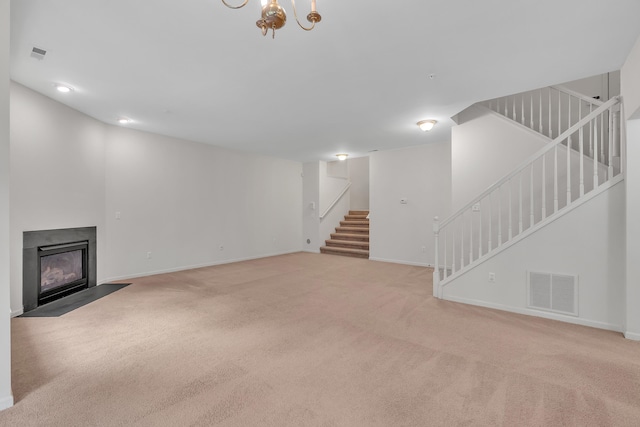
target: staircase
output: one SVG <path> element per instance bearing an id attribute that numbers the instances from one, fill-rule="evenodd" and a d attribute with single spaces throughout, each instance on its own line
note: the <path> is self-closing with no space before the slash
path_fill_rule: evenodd
<path id="1" fill-rule="evenodd" d="M 321 253 L 369 259 L 369 226 L 368 211 L 349 211 L 344 220 L 340 222 L 340 226 L 336 227 L 336 232 L 331 234 L 331 239 L 325 241 L 326 246 L 320 248 Z"/>
<path id="2" fill-rule="evenodd" d="M 621 120 L 623 116 L 621 100 L 615 97 L 606 102 L 600 102 L 557 86 L 484 102 L 485 106 L 513 121 L 550 138 L 549 143 L 454 214 L 442 221 L 435 218 L 433 227 L 435 244 L 434 295 L 443 298 L 443 288 L 460 276 L 557 218 L 622 180 L 624 128 Z"/>

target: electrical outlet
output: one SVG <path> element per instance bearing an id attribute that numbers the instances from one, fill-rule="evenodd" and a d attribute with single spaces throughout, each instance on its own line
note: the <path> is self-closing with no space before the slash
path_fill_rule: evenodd
<path id="1" fill-rule="evenodd" d="M 150 252 L 147 252 L 146 257 L 147 259 L 151 259 L 152 257 L 152 252 L 148 251 Z"/>
<path id="2" fill-rule="evenodd" d="M 495 283 L 495 273 L 493 272 L 489 272 L 488 277 L 488 282 L 491 283 Z"/>
<path id="3" fill-rule="evenodd" d="M 220 245 L 219 248 L 220 251 L 223 251 L 224 250 L 224 246 L 222 245 Z"/>
<path id="4" fill-rule="evenodd" d="M 426 252 L 426 246 L 422 246 L 422 251 L 423 253 Z"/>

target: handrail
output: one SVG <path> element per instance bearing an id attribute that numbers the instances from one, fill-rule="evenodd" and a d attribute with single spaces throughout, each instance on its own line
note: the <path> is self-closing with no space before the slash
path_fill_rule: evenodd
<path id="1" fill-rule="evenodd" d="M 526 168 L 534 161 L 553 149 L 564 141 L 568 137 L 612 106 L 621 102 L 621 96 L 616 96 L 606 102 L 555 138 L 541 149 L 526 159 L 510 173 L 488 187 L 485 191 L 440 223 L 438 228 L 441 229 L 463 213 L 470 209 L 474 205 L 500 187 Z"/>
<path id="2" fill-rule="evenodd" d="M 594 104 L 600 106 L 604 104 L 604 102 L 594 98 L 586 96 L 580 93 L 576 92 L 561 85 L 553 85 L 552 88 L 571 96 L 582 99 L 583 101 Z"/>
<path id="3" fill-rule="evenodd" d="M 342 191 L 330 205 L 319 217 L 321 221 L 331 210 L 338 202 L 344 195 L 347 192 L 351 185 L 351 182 L 347 182 L 347 184 L 343 190 Z"/>

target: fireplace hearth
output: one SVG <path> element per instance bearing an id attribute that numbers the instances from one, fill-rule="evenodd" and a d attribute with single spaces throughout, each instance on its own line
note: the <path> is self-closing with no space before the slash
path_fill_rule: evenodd
<path id="1" fill-rule="evenodd" d="M 71 294 L 96 285 L 96 227 L 77 228 L 33 231 L 23 232 L 23 303 L 25 313 L 47 303 Z"/>

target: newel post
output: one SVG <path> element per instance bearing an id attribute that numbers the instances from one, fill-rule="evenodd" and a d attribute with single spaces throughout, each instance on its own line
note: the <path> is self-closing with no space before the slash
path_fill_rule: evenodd
<path id="1" fill-rule="evenodd" d="M 433 273 L 433 296 L 439 298 L 440 298 L 440 292 L 439 294 L 440 284 L 439 257 L 439 228 L 440 230 L 439 221 L 439 217 L 435 216 L 433 222 L 434 243 L 435 249 L 434 270 Z"/>

